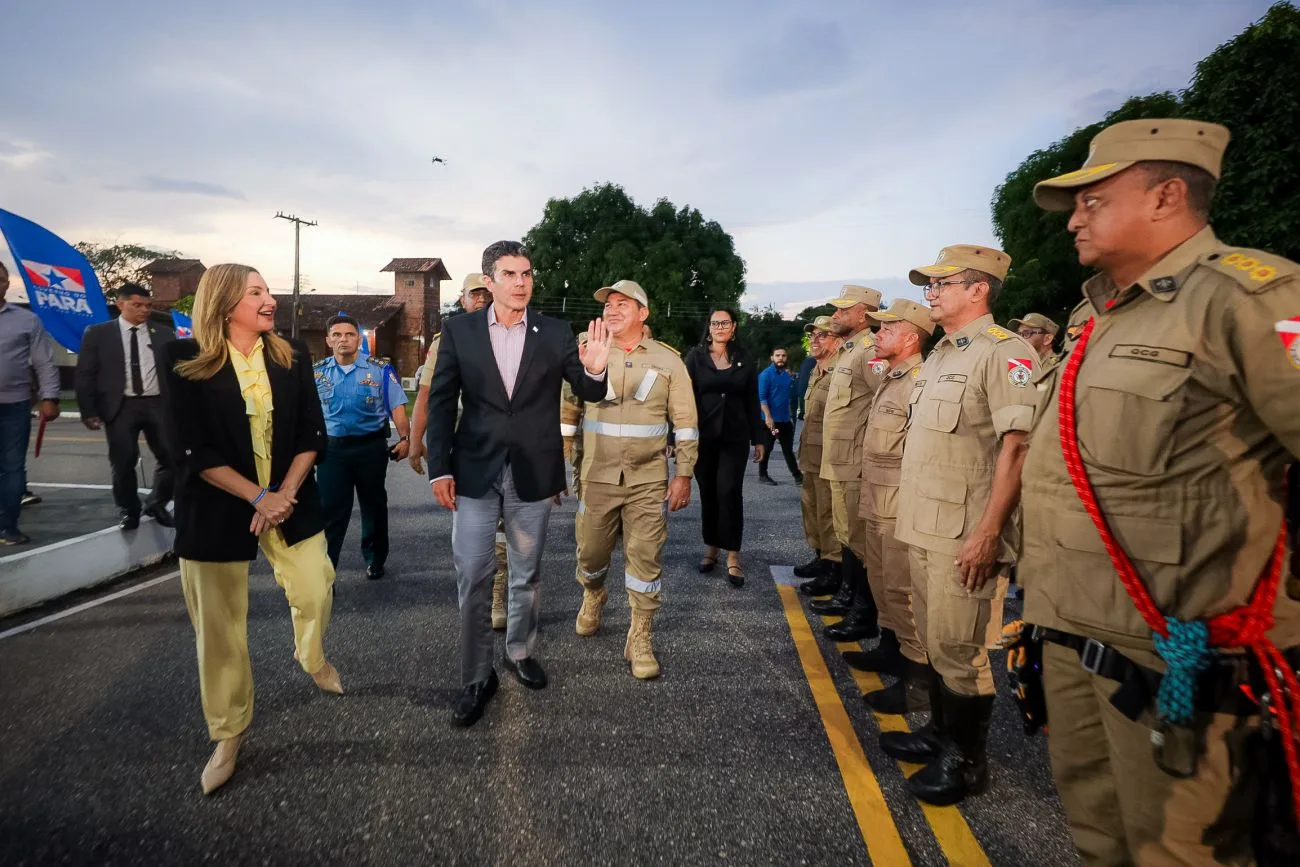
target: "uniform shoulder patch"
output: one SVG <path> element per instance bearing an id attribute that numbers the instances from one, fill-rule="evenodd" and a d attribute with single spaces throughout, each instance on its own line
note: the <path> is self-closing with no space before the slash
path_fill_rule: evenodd
<path id="1" fill-rule="evenodd" d="M 654 339 L 654 342 L 659 345 L 670 350 L 680 358 L 681 353 L 677 349 L 670 345 L 658 339 Z"/>
<path id="2" fill-rule="evenodd" d="M 1257 292 L 1283 278 L 1300 274 L 1300 265 L 1285 258 L 1257 250 L 1230 247 L 1216 250 L 1201 257 L 1198 262 L 1230 277 L 1249 292 Z"/>
<path id="3" fill-rule="evenodd" d="M 989 335 L 997 342 L 1013 339 L 1017 336 L 1008 330 L 997 325 L 993 325 L 986 329 L 985 333 Z"/>

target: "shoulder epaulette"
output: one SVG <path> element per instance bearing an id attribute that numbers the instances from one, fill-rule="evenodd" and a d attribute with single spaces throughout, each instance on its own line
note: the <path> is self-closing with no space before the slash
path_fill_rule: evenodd
<path id="1" fill-rule="evenodd" d="M 1201 257 L 1198 262 L 1230 277 L 1249 291 L 1259 291 L 1278 279 L 1300 273 L 1300 265 L 1285 258 L 1262 251 L 1242 248 L 1222 248 Z"/>
<path id="2" fill-rule="evenodd" d="M 1015 338 L 1017 335 L 998 325 L 994 325 L 985 329 L 985 333 L 994 339 L 995 342 L 1001 342 Z"/>
<path id="3" fill-rule="evenodd" d="M 313 369 L 316 370 L 322 369 L 330 360 L 331 357 L 326 357 L 317 362 L 313 364 Z"/>
<path id="4" fill-rule="evenodd" d="M 668 349 L 680 357 L 681 353 L 677 349 L 666 343 L 658 339 L 654 339 L 655 343 Z"/>

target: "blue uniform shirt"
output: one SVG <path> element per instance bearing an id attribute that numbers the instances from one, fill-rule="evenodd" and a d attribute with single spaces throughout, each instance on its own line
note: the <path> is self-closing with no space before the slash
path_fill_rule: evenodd
<path id="1" fill-rule="evenodd" d="M 314 377 L 323 412 L 328 436 L 335 437 L 364 435 L 386 427 L 388 418 L 393 408 L 407 404 L 407 397 L 391 368 L 372 362 L 367 355 L 358 355 L 357 362 L 347 370 L 332 356 L 313 365 Z M 387 408 L 385 404 L 385 389 L 387 393 Z"/>
<path id="2" fill-rule="evenodd" d="M 767 403 L 773 422 L 788 422 L 792 420 L 792 402 L 794 379 L 787 369 L 778 370 L 773 363 L 761 372 L 758 379 L 758 388 L 760 403 Z"/>

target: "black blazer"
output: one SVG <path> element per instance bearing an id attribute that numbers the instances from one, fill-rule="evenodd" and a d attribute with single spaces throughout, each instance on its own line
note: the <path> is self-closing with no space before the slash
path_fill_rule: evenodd
<path id="1" fill-rule="evenodd" d="M 716 367 L 708 350 L 697 345 L 688 352 L 685 363 L 691 378 L 696 401 L 701 441 L 728 443 L 748 442 L 755 445 L 767 442 L 757 390 L 758 366 L 741 347 L 733 347 L 731 368 L 720 370 Z"/>
<path id="2" fill-rule="evenodd" d="M 255 559 L 259 540 L 248 531 L 255 512 L 249 503 L 208 483 L 199 474 L 206 469 L 229 465 L 250 481 L 258 481 L 247 412 L 233 365 L 230 361 L 210 379 L 199 381 L 182 378 L 174 370 L 176 363 L 197 357 L 199 347 L 194 339 L 182 339 L 165 345 L 166 375 L 163 393 L 168 422 L 178 454 L 178 473 L 175 494 L 175 554 L 189 560 L 225 562 Z M 273 403 L 271 484 L 282 482 L 297 454 L 313 450 L 320 462 L 326 447 L 324 419 L 313 377 L 311 357 L 304 343 L 293 341 L 294 355 L 292 366 L 286 370 L 265 356 Z M 324 522 L 313 470 L 302 481 L 292 516 L 279 527 L 287 543 L 293 545 L 322 531 Z"/>
<path id="3" fill-rule="evenodd" d="M 75 373 L 75 389 L 79 411 L 83 417 L 96 417 L 107 424 L 117 417 L 125 401 L 126 375 L 126 360 L 118 319 L 91 326 L 84 331 Z M 152 351 L 161 390 L 164 377 L 164 345 L 175 340 L 174 330 L 153 321 L 147 321 L 144 326 L 148 330 L 142 351 Z"/>
<path id="4" fill-rule="evenodd" d="M 477 312 L 445 320 L 428 401 L 427 456 L 430 479 L 453 475 L 458 495 L 481 499 L 490 492 L 508 458 L 518 496 L 528 502 L 543 500 L 564 490 L 566 479 L 559 416 L 562 378 L 568 381 L 579 399 L 598 402 L 606 396 L 606 376 L 596 380 L 587 374 L 579 358 L 575 336 L 566 321 L 547 317 L 529 308 L 523 353 L 512 398 L 508 399 L 488 334 L 487 307 Z M 458 397 L 463 407 L 457 423 Z"/>

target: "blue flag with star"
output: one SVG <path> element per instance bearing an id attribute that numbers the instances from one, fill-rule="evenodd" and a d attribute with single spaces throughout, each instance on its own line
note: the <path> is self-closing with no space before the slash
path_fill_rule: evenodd
<path id="1" fill-rule="evenodd" d="M 90 325 L 110 320 L 110 316 L 100 283 L 91 265 L 80 252 L 44 227 L 0 208 L 0 229 L 12 254 L 25 285 L 31 309 L 40 319 L 45 329 L 58 343 L 74 353 L 79 352 L 83 331 Z"/>

